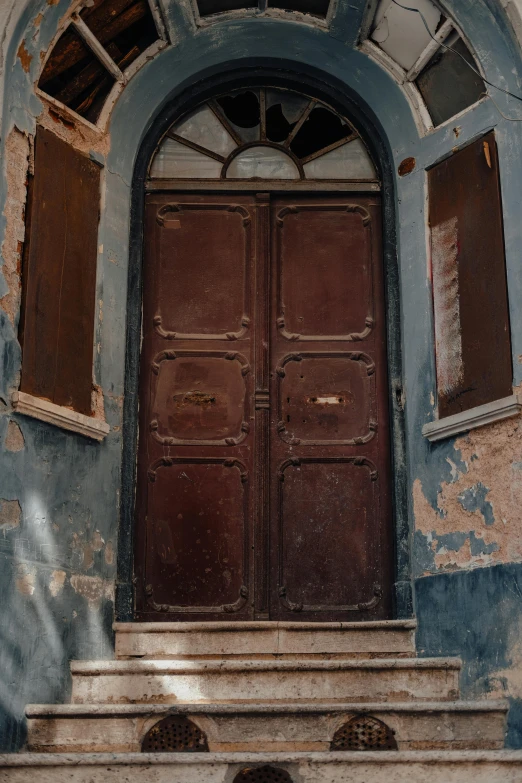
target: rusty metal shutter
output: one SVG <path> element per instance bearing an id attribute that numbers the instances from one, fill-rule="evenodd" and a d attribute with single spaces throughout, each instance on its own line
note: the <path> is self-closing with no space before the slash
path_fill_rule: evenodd
<path id="1" fill-rule="evenodd" d="M 445 417 L 507 396 L 512 393 L 512 367 L 500 189 L 497 151 L 493 131 L 435 166 L 428 172 L 434 314 L 439 417 Z"/>
<path id="2" fill-rule="evenodd" d="M 28 242 L 24 256 L 23 281 L 23 305 L 21 321 L 22 361 L 21 390 L 88 415 L 91 411 L 92 376 L 100 173 L 99 167 L 46 129 L 39 127 L 36 134 L 34 179 L 31 186 L 30 219 L 27 231 Z"/>

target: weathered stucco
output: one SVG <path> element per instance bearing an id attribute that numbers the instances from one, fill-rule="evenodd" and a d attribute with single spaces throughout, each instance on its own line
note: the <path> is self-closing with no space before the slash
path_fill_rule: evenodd
<path id="1" fill-rule="evenodd" d="M 7 451 L 16 452 L 21 451 L 24 447 L 25 444 L 22 432 L 18 424 L 14 420 L 10 420 L 8 423 L 4 445 Z"/>
<path id="2" fill-rule="evenodd" d="M 416 612 L 420 622 L 419 651 L 463 655 L 466 662 L 465 685 L 469 692 L 497 692 L 499 681 L 513 700 L 509 743 L 522 746 L 522 698 L 520 693 L 519 600 L 521 541 L 522 422 L 509 420 L 439 444 L 429 444 L 421 435 L 422 425 L 434 417 L 434 346 L 426 235 L 425 168 L 492 127 L 496 132 L 500 158 L 513 354 L 522 355 L 522 301 L 520 191 L 522 180 L 522 141 L 518 124 L 503 119 L 491 101 L 485 99 L 456 120 L 421 137 L 412 110 L 400 86 L 378 64 L 354 48 L 365 2 L 340 0 L 330 31 L 291 20 L 238 18 L 195 29 L 189 2 L 165 1 L 167 27 L 172 44 L 156 55 L 130 81 L 116 103 L 105 134 L 45 103 L 34 88 L 46 52 L 71 4 L 68 0 L 21 0 L 0 6 L 6 34 L 0 43 L 2 171 L 0 182 L 0 245 L 2 249 L 0 288 L 0 587 L 4 598 L 0 645 L 0 664 L 5 683 L 0 695 L 0 747 L 17 750 L 24 741 L 23 706 L 28 702 L 65 701 L 68 694 L 68 659 L 112 657 L 112 621 L 119 517 L 125 363 L 125 339 L 131 188 L 135 160 L 146 132 L 165 103 L 193 83 L 218 73 L 256 63 L 310 73 L 361 96 L 384 129 L 394 170 L 407 158 L 416 158 L 416 170 L 395 180 L 402 331 L 394 336 L 402 344 L 403 378 L 391 379 L 405 403 L 411 537 L 402 538 L 398 546 L 408 553 L 415 527 Z M 111 424 L 111 432 L 102 444 L 13 413 L 9 395 L 18 388 L 21 356 L 17 335 L 20 299 L 20 268 L 30 144 L 37 121 L 103 166 L 92 407 Z M 447 5 L 464 29 L 489 79 L 522 95 L 522 64 L 512 25 L 496 0 L 448 0 Z M 519 116 L 519 104 L 499 93 L 495 99 L 506 116 Z M 522 382 L 522 363 L 514 362 L 514 384 Z M 479 625 L 477 615 L 495 614 Z M 512 16 L 519 2 L 506 3 Z"/>
<path id="3" fill-rule="evenodd" d="M 518 417 L 474 430 L 456 440 L 455 449 L 460 453 L 455 462 L 445 457 L 452 473 L 448 481 L 442 480 L 434 508 L 424 496 L 421 479 L 414 480 L 413 493 L 417 563 L 420 572 L 425 574 L 442 570 L 483 566 L 495 563 L 522 562 L 522 426 Z"/>
<path id="4" fill-rule="evenodd" d="M 3 212 L 6 222 L 1 250 L 4 290 L 0 289 L 0 307 L 4 310 L 14 327 L 17 321 L 20 305 L 21 279 L 21 268 L 23 245 L 25 234 L 25 208 L 27 192 L 27 182 L 30 154 L 30 140 L 27 134 L 21 132 L 15 127 L 10 132 L 5 145 L 4 162 L 7 185 L 7 195 Z"/>
<path id="5" fill-rule="evenodd" d="M 507 698 L 510 703 L 506 740 L 507 747 L 522 747 L 522 694 L 520 686 L 522 673 L 520 602 L 522 595 L 522 567 L 519 563 L 441 573 L 416 580 L 416 600 L 418 624 L 417 645 L 419 654 L 424 656 L 457 655 L 464 661 L 460 681 L 463 698 Z"/>

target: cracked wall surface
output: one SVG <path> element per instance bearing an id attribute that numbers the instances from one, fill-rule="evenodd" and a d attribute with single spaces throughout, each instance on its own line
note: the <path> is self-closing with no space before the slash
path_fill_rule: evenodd
<path id="1" fill-rule="evenodd" d="M 431 504 L 424 494 L 421 479 L 415 479 L 413 486 L 413 502 L 415 521 L 415 543 L 419 575 L 463 568 L 469 568 L 501 563 L 522 563 L 522 425 L 518 417 L 474 430 L 456 440 L 455 447 L 458 457 L 453 463 L 449 455 L 446 460 L 452 470 L 449 480 L 441 482 L 435 504 Z"/>
<path id="2" fill-rule="evenodd" d="M 66 702 L 69 688 L 68 661 L 73 658 L 101 658 L 113 656 L 112 629 L 119 526 L 125 368 L 125 342 L 131 182 L 139 146 L 162 106 L 199 79 L 256 63 L 310 72 L 339 86 L 349 94 L 362 95 L 387 141 L 393 170 L 406 158 L 416 159 L 416 169 L 395 181 L 396 223 L 401 305 L 401 332 L 394 337 L 402 346 L 403 378 L 391 378 L 405 404 L 407 483 L 409 530 L 398 546 L 413 557 L 419 654 L 455 654 L 465 658 L 464 691 L 471 695 L 504 693 L 512 702 L 508 742 L 522 748 L 522 714 L 520 635 L 522 430 L 520 419 L 508 420 L 438 444 L 430 444 L 421 436 L 422 425 L 433 419 L 435 392 L 434 340 L 426 236 L 425 168 L 488 129 L 495 128 L 500 158 L 507 268 L 514 357 L 522 355 L 522 301 L 520 191 L 522 180 L 522 141 L 517 124 L 504 119 L 488 99 L 447 125 L 421 138 L 411 106 L 400 86 L 381 67 L 355 48 L 364 2 L 340 3 L 329 32 L 282 20 L 237 19 L 196 30 L 188 1 L 165 1 L 166 21 L 172 43 L 134 75 L 115 105 L 107 133 L 101 133 L 40 98 L 34 89 L 46 51 L 71 7 L 69 0 L 10 1 L 0 6 L 5 37 L 0 41 L 2 169 L 0 183 L 0 492 L 0 588 L 5 599 L 0 634 L 0 664 L 6 685 L 0 699 L 0 746 L 8 750 L 20 749 L 24 741 L 23 707 L 28 702 Z M 37 121 L 102 166 L 101 218 L 99 236 L 93 399 L 96 415 L 107 419 L 112 430 L 101 444 L 13 412 L 10 399 L 19 382 L 21 353 L 17 330 L 20 302 L 20 265 L 23 246 L 27 172 Z M 451 0 L 447 5 L 466 32 L 489 79 L 522 94 L 521 59 L 512 24 L 494 0 Z M 496 97 L 506 116 L 514 116 L 518 109 L 503 95 Z M 520 0 L 503 1 L 513 20 Z M 514 385 L 522 382 L 522 364 L 514 362 Z"/>

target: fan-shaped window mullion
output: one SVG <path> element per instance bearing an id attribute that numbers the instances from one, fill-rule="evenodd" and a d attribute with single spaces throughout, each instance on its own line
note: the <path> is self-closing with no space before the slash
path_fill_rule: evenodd
<path id="1" fill-rule="evenodd" d="M 214 159 L 222 163 L 226 160 L 223 156 L 205 147 L 203 147 L 194 142 L 192 142 L 170 131 L 167 135 L 171 139 L 175 141 L 183 146 L 190 148 L 201 154 Z"/>
<path id="2" fill-rule="evenodd" d="M 301 178 L 300 169 L 288 154 L 281 149 L 270 145 L 256 145 L 245 149 L 232 159 L 226 170 L 226 178 L 231 179 L 250 179 L 254 178 L 269 179 L 282 179 L 295 180 Z"/>
<path id="3" fill-rule="evenodd" d="M 179 123 L 176 124 L 175 134 L 171 136 L 195 145 L 202 151 L 206 150 L 224 160 L 236 148 L 237 143 L 220 119 L 207 104 L 191 113 Z"/>
<path id="4" fill-rule="evenodd" d="M 175 123 L 167 133 L 153 161 L 150 174 L 152 178 L 189 179 L 284 180 L 376 180 L 376 174 L 372 161 L 357 132 L 348 121 L 319 101 L 290 90 L 262 87 L 238 89 L 220 96 L 199 107 Z"/>
<path id="5" fill-rule="evenodd" d="M 162 143 L 153 160 L 150 172 L 151 178 L 186 179 L 219 179 L 221 175 L 222 162 L 178 140 L 167 137 Z"/>

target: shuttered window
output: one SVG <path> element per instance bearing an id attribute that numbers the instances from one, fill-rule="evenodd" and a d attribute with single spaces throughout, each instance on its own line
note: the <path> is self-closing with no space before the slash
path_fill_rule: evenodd
<path id="1" fill-rule="evenodd" d="M 23 281 L 23 305 L 21 323 L 22 359 L 21 391 L 73 409 L 88 416 L 91 412 L 92 375 L 100 173 L 98 165 L 40 126 L 36 133 L 34 179 L 31 185 L 28 236 L 24 256 Z"/>
<path id="2" fill-rule="evenodd" d="M 435 166 L 428 173 L 434 315 L 439 419 L 512 395 L 512 366 L 498 161 L 494 133 L 491 132 Z"/>

